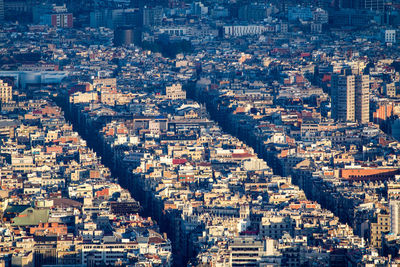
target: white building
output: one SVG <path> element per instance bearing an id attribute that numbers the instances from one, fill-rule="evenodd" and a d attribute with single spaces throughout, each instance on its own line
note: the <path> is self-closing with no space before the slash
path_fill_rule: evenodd
<path id="1" fill-rule="evenodd" d="M 266 239 L 262 240 L 251 237 L 236 237 L 229 245 L 229 266 L 281 266 L 281 254 L 277 251 L 276 246 L 276 241 L 270 239 Z"/>
<path id="2" fill-rule="evenodd" d="M 138 246 L 137 243 L 130 242 L 120 243 L 102 243 L 98 242 L 100 243 L 95 243 L 83 244 L 82 249 L 82 264 L 95 266 L 102 264 L 110 265 L 114 265 L 116 261 L 126 258 L 126 253 L 129 252 L 138 250 Z"/>
<path id="3" fill-rule="evenodd" d="M 255 35 L 259 35 L 266 31 L 266 27 L 265 27 L 262 25 L 233 25 L 229 26 L 225 26 L 223 27 L 224 33 L 227 36 L 236 36 Z"/>
<path id="4" fill-rule="evenodd" d="M 396 43 L 396 30 L 385 30 L 384 34 L 385 42 L 386 43 Z"/>
<path id="5" fill-rule="evenodd" d="M 185 36 L 189 33 L 189 29 L 186 27 L 162 27 L 158 28 L 158 30 L 161 34 L 167 34 L 170 36 Z"/>

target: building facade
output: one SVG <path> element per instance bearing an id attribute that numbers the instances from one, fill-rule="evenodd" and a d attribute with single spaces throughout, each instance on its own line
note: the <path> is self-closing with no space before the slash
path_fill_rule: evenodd
<path id="1" fill-rule="evenodd" d="M 7 103 L 11 101 L 12 99 L 12 87 L 13 86 L 9 85 L 2 80 L 0 80 L 0 98 L 1 103 Z"/>
<path id="2" fill-rule="evenodd" d="M 357 121 L 361 123 L 369 123 L 369 75 L 340 75 L 336 74 L 332 76 L 332 89 L 331 93 L 332 97 L 332 117 L 339 121 Z"/>

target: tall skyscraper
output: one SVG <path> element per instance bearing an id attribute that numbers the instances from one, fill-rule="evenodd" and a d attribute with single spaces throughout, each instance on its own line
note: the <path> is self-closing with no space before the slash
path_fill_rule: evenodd
<path id="1" fill-rule="evenodd" d="M 356 121 L 360 122 L 361 123 L 368 123 L 369 121 L 369 107 L 370 103 L 369 102 L 369 84 L 370 80 L 368 75 L 355 75 L 355 115 Z"/>
<path id="2" fill-rule="evenodd" d="M 361 123 L 369 123 L 369 75 L 340 75 L 336 74 L 332 76 L 332 86 L 331 90 L 332 102 L 332 117 L 339 121 L 357 121 Z"/>
<path id="3" fill-rule="evenodd" d="M 332 86 L 331 90 L 332 100 L 332 117 L 337 120 L 342 121 L 355 121 L 355 95 L 354 76 L 348 75 L 350 76 L 340 75 L 332 75 Z"/>
<path id="4" fill-rule="evenodd" d="M 389 203 L 390 213 L 390 232 L 396 235 L 400 234 L 400 200 L 390 199 Z"/>

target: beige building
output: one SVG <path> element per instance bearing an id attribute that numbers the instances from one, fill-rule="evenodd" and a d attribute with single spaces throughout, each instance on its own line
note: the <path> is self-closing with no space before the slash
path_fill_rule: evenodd
<path id="1" fill-rule="evenodd" d="M 12 99 L 12 86 L 9 85 L 2 80 L 0 80 L 0 93 L 1 103 L 9 103 Z"/>
<path id="2" fill-rule="evenodd" d="M 23 252 L 13 254 L 11 260 L 11 265 L 14 266 L 20 266 L 33 267 L 34 265 L 33 254 L 35 254 L 31 251 L 26 251 L 28 252 L 23 251 Z"/>
<path id="3" fill-rule="evenodd" d="M 391 83 L 389 83 L 383 84 L 382 91 L 383 94 L 390 98 L 400 98 L 400 81 L 398 80 L 400 77 L 400 76 L 396 75 L 394 79 L 396 79 Z"/>
<path id="4" fill-rule="evenodd" d="M 390 230 L 390 216 L 389 214 L 379 213 L 377 216 L 377 222 L 375 223 L 371 223 L 371 236 L 370 234 L 371 240 L 371 245 L 375 247 L 376 248 L 382 248 L 382 235 L 389 232 Z"/>
<path id="5" fill-rule="evenodd" d="M 389 203 L 390 213 L 390 232 L 395 235 L 399 235 L 400 233 L 400 200 L 396 199 L 390 199 Z"/>
<path id="6" fill-rule="evenodd" d="M 166 98 L 169 99 L 173 100 L 182 99 L 186 99 L 186 92 L 182 90 L 182 85 L 180 84 L 174 84 L 170 86 L 167 86 L 166 89 Z"/>
<path id="7" fill-rule="evenodd" d="M 335 74 L 332 77 L 331 97 L 332 95 L 332 117 L 339 121 L 357 121 L 361 123 L 369 123 L 369 75 L 341 75 Z"/>
<path id="8" fill-rule="evenodd" d="M 94 89 L 97 91 L 112 91 L 116 89 L 117 85 L 117 83 L 116 78 L 106 78 L 102 79 L 101 78 L 97 79 L 94 79 L 92 84 Z"/>
<path id="9" fill-rule="evenodd" d="M 369 99 L 370 94 L 369 91 L 369 84 L 370 80 L 368 75 L 354 75 L 355 83 L 355 120 L 361 123 L 368 123 L 369 121 L 369 104 L 370 106 Z"/>
<path id="10" fill-rule="evenodd" d="M 13 170 L 18 171 L 31 171 L 35 166 L 34 159 L 32 156 L 28 155 L 12 155 L 11 159 L 11 163 Z"/>
<path id="11" fill-rule="evenodd" d="M 80 103 L 84 103 L 97 102 L 98 100 L 98 93 L 93 91 L 89 92 L 77 92 L 69 96 L 69 102 L 75 104 Z"/>

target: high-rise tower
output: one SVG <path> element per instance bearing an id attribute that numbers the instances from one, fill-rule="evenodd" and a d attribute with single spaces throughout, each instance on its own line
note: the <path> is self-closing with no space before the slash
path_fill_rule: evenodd
<path id="1" fill-rule="evenodd" d="M 369 123 L 369 75 L 342 75 L 336 74 L 332 76 L 332 86 L 331 90 L 332 102 L 332 117 L 339 121 L 357 121 L 361 123 Z"/>
<path id="2" fill-rule="evenodd" d="M 390 215 L 390 232 L 396 235 L 400 234 L 400 200 L 396 200 L 392 199 L 389 201 Z"/>

